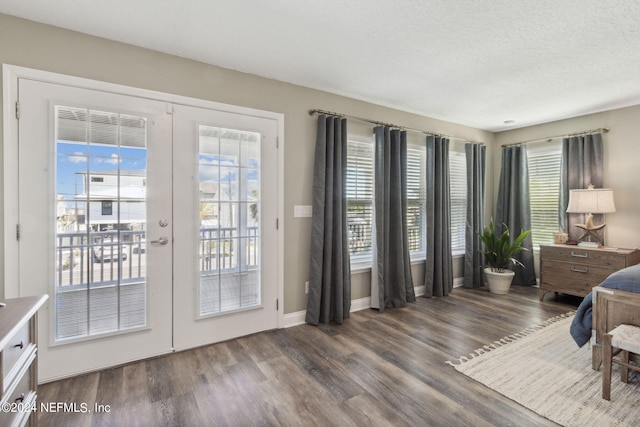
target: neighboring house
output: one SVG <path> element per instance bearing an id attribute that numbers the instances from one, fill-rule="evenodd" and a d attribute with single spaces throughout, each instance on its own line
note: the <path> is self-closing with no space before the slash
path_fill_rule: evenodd
<path id="1" fill-rule="evenodd" d="M 122 230 L 145 230 L 146 175 L 144 170 L 100 170 L 102 171 L 79 172 L 81 185 L 77 193 L 72 201 L 66 201 L 63 195 L 58 195 L 57 214 L 60 231 L 79 231 L 86 230 L 87 224 L 92 231 L 101 231 L 116 230 L 118 226 Z M 231 213 L 228 209 L 214 209 L 214 203 L 219 201 L 219 195 L 225 200 L 229 198 L 228 193 L 221 184 L 210 182 L 201 182 L 199 192 L 201 225 L 207 227 L 217 226 L 219 221 L 223 224 L 231 224 L 230 218 L 236 215 L 235 207 Z M 84 207 L 89 200 L 89 208 L 86 214 Z M 254 197 L 248 197 L 248 201 L 255 201 Z M 234 207 L 230 204 L 228 208 Z"/>
<path id="2" fill-rule="evenodd" d="M 85 209 L 77 205 L 77 203 L 68 201 L 63 194 L 57 194 L 56 217 L 58 226 L 57 231 L 59 233 L 70 233 L 85 230 L 84 223 L 85 213 Z M 80 223 L 81 220 L 82 226 Z"/>
<path id="3" fill-rule="evenodd" d="M 104 231 L 118 229 L 118 223 L 121 230 L 141 230 L 145 228 L 146 175 L 144 170 L 102 170 L 104 171 L 81 172 L 81 188 L 75 197 L 75 201 L 83 204 L 88 201 L 89 209 L 84 219 L 78 212 L 78 223 L 87 225 L 94 231 Z"/>

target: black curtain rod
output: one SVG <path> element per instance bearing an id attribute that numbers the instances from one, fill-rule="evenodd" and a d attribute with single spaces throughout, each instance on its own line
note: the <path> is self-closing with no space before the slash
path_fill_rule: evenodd
<path id="1" fill-rule="evenodd" d="M 423 134 L 431 136 L 442 137 L 447 138 L 451 140 L 455 140 L 484 145 L 484 143 L 472 140 L 461 138 L 454 137 L 447 135 L 434 132 L 421 130 L 393 124 L 382 122 L 334 112 L 318 109 L 313 109 L 309 111 L 309 115 L 320 114 L 329 115 L 339 117 L 343 117 L 349 119 L 363 122 L 376 125 L 380 125 L 399 129 Z"/>
<path id="2" fill-rule="evenodd" d="M 532 143 L 545 141 L 546 142 L 552 141 L 554 139 L 576 136 L 580 136 L 585 135 L 597 133 L 606 133 L 610 131 L 610 129 L 605 127 L 606 128 L 600 128 L 588 130 L 572 133 L 543 138 L 511 143 L 501 145 L 502 148 L 506 147 Z"/>

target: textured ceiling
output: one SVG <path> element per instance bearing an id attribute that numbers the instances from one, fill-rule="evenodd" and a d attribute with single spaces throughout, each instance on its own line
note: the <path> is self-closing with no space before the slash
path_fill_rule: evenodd
<path id="1" fill-rule="evenodd" d="M 636 0 L 542 0 L 532 1 L 496 0 L 107 0 L 0 0 L 0 12 L 233 69 L 482 129 L 498 131 L 632 105 L 640 104 L 640 3 Z M 515 122 L 505 127 L 507 120 Z"/>

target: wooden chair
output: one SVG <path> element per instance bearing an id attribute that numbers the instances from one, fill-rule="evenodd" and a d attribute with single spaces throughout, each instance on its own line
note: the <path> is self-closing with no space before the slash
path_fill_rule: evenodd
<path id="1" fill-rule="evenodd" d="M 603 336 L 603 346 L 602 351 L 603 355 L 602 394 L 603 399 L 610 400 L 611 380 L 612 362 L 622 366 L 621 381 L 628 384 L 629 369 L 640 372 L 640 366 L 629 363 L 629 353 L 640 355 L 640 327 L 626 324 L 621 324 Z M 621 355 L 619 359 L 612 357 L 619 352 Z"/>

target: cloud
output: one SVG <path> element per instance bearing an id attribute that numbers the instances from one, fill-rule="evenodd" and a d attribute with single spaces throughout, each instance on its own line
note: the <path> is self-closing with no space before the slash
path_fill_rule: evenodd
<path id="1" fill-rule="evenodd" d="M 230 174 L 232 181 L 235 181 L 239 169 L 237 161 L 234 157 L 224 156 L 211 156 L 211 157 L 201 154 L 199 157 L 199 178 L 200 182 L 228 182 Z"/>
<path id="2" fill-rule="evenodd" d="M 86 163 L 87 159 L 84 154 L 85 153 L 79 152 L 75 152 L 71 154 L 73 155 L 67 156 L 67 160 L 72 163 Z"/>
<path id="3" fill-rule="evenodd" d="M 116 165 L 120 163 L 121 161 L 120 157 L 117 154 L 113 153 L 110 158 L 97 158 L 95 159 L 97 163 L 103 163 L 107 164 Z"/>
<path id="4" fill-rule="evenodd" d="M 117 164 L 121 162 L 121 160 L 118 155 L 114 153 L 115 154 L 112 154 L 110 159 L 106 160 L 105 159 L 105 163 L 112 164 Z"/>

